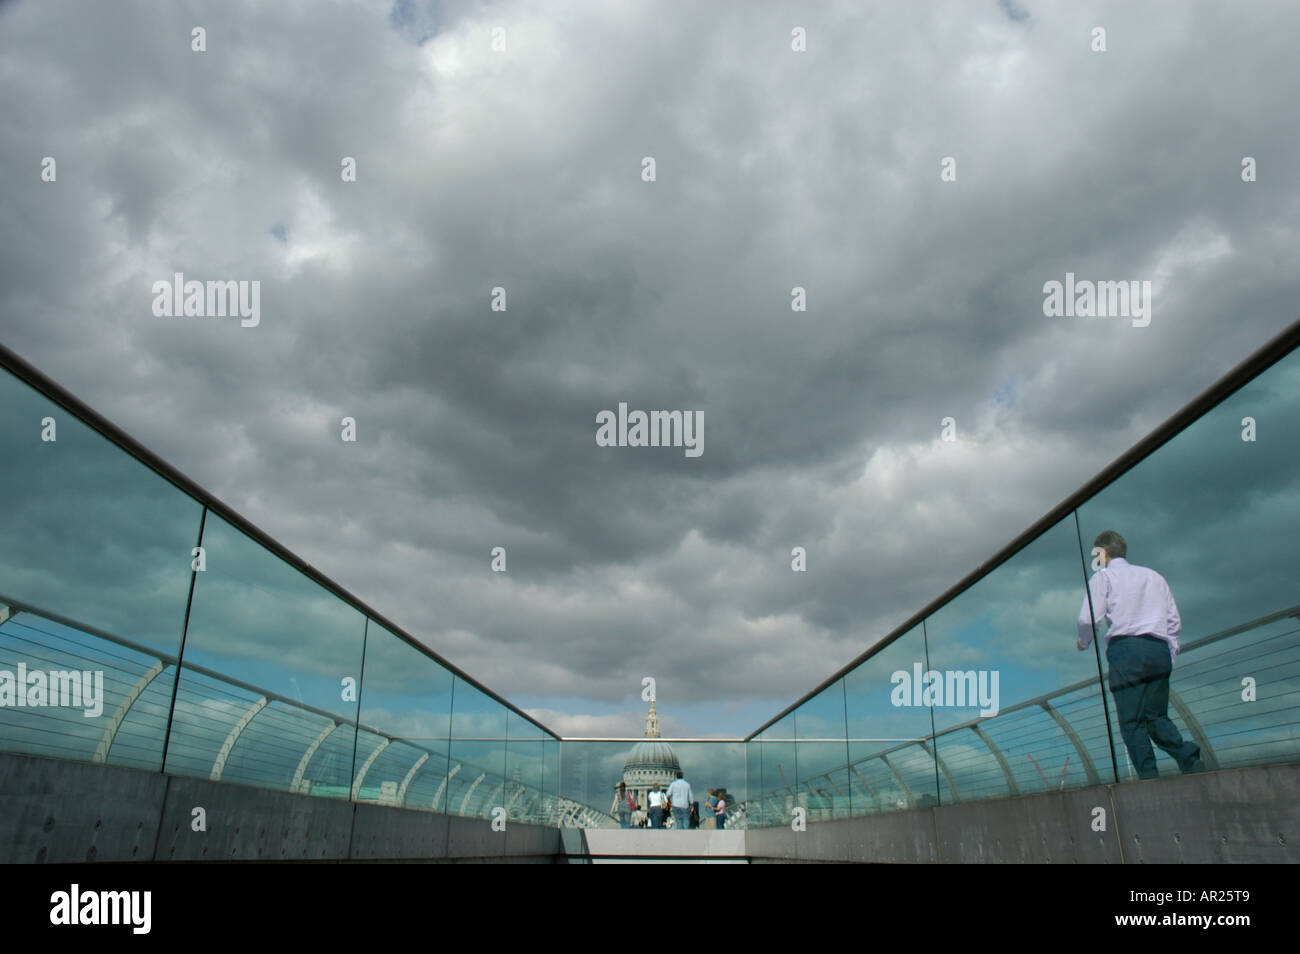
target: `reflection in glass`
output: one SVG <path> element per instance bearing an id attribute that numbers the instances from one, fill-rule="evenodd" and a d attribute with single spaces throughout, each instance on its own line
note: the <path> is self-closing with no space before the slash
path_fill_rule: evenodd
<path id="1" fill-rule="evenodd" d="M 16 681 L 20 671 L 32 674 L 37 701 L 42 680 L 55 680 L 58 704 L 16 706 L 17 699 L 0 706 L 0 750 L 158 770 L 162 763 L 163 740 L 190 580 L 190 553 L 197 541 L 203 507 L 66 411 L 4 370 L 0 370 L 0 615 L 0 670 Z M 82 705 L 82 679 L 93 695 L 102 687 L 102 697 L 92 706 Z"/>
<path id="2" fill-rule="evenodd" d="M 173 657 L 178 653 L 191 574 L 189 557 L 198 537 L 203 506 L 7 371 L 0 370 L 0 597 L 0 606 L 12 602 Z"/>
<path id="3" fill-rule="evenodd" d="M 175 667 L 149 650 L 131 648 L 118 640 L 84 631 L 7 603 L 0 617 L 0 680 L 14 679 L 12 684 L 0 688 L 0 750 L 67 759 L 128 766 L 155 771 L 159 770 Z M 42 673 L 40 695 L 34 693 L 33 673 Z M 19 690 L 24 694 L 24 706 L 16 705 Z M 39 699 L 43 705 L 29 704 Z"/>
<path id="4" fill-rule="evenodd" d="M 924 623 L 931 669 L 937 674 L 934 713 L 941 802 L 950 802 L 1060 790 L 1113 780 L 1098 669 L 1092 651 L 1079 652 L 1075 622 L 1084 587 L 1075 522 L 1072 513 L 963 593 L 934 612 Z"/>
<path id="5" fill-rule="evenodd" d="M 764 731 L 759 737 L 761 748 L 761 791 L 757 799 L 759 815 L 764 826 L 770 827 L 789 824 L 793 817 L 793 809 L 798 804 L 797 785 L 798 773 L 794 718 L 793 713 L 789 713 Z"/>
<path id="6" fill-rule="evenodd" d="M 457 676 L 453 687 L 452 732 L 445 812 L 456 815 L 491 819 L 493 807 L 504 807 L 502 799 L 506 781 L 506 750 L 507 708 L 471 684 Z"/>
<path id="7" fill-rule="evenodd" d="M 505 810 L 507 820 L 541 823 L 544 815 L 545 752 L 544 743 L 545 733 L 529 720 L 507 709 L 506 780 L 502 806 Z"/>
<path id="8" fill-rule="evenodd" d="M 747 798 L 743 807 L 747 817 L 748 827 L 753 828 L 765 827 L 768 823 L 762 811 L 762 744 L 757 737 L 748 741 L 745 746 Z"/>
<path id="9" fill-rule="evenodd" d="M 847 816 L 850 811 L 848 756 L 844 687 L 842 678 L 802 704 L 793 713 L 797 738 L 798 794 L 795 803 L 805 810 L 804 817 L 805 822 L 820 821 Z"/>
<path id="10" fill-rule="evenodd" d="M 351 798 L 355 777 L 353 756 L 365 762 L 377 744 L 375 733 L 355 733 L 366 619 L 356 610 L 214 514 L 207 515 L 203 535 L 206 569 L 196 575 L 176 706 L 167 753 L 167 770 L 320 795 Z"/>
<path id="11" fill-rule="evenodd" d="M 382 735 L 387 743 L 368 766 L 359 752 L 359 773 L 361 780 L 356 799 L 428 811 L 444 810 L 434 802 L 444 796 L 447 777 L 453 678 L 452 672 L 372 620 L 367 629 L 363 683 L 361 689 L 360 722 L 366 732 Z"/>
<path id="12" fill-rule="evenodd" d="M 916 697 L 902 678 L 912 679 L 919 664 L 922 673 L 928 667 L 922 626 L 916 626 L 845 675 L 844 682 L 850 764 L 846 781 L 850 791 L 850 812 L 856 815 L 929 807 L 937 803 L 936 768 L 930 738 L 932 731 L 931 708 Z"/>

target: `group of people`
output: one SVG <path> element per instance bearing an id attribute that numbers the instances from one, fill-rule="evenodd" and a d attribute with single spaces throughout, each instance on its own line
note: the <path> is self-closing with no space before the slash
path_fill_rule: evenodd
<path id="1" fill-rule="evenodd" d="M 623 781 L 619 782 L 610 813 L 619 819 L 621 828 L 642 828 L 663 829 L 671 827 L 677 830 L 699 829 L 710 830 L 725 828 L 728 814 L 728 797 L 724 788 L 711 789 L 703 805 L 694 799 L 691 787 L 678 769 L 675 779 L 665 791 L 658 782 L 648 794 L 648 807 L 639 806 Z"/>

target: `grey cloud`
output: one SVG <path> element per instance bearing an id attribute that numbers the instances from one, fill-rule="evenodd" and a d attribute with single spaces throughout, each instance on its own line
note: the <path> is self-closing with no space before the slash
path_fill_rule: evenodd
<path id="1" fill-rule="evenodd" d="M 8 170 L 0 276 L 2 340 L 313 563 L 507 697 L 625 699 L 649 667 L 693 703 L 792 699 L 952 583 L 1295 316 L 1294 188 L 1284 166 L 1295 147 L 1289 115 L 1295 9 L 1265 5 L 1266 33 L 1212 3 L 1152 11 L 1116 3 L 1089 10 L 947 3 L 871 10 L 849 2 L 792 15 L 784 5 L 416 4 L 314 7 L 307 5 L 11 5 L 0 41 L 0 72 L 15 84 L 16 122 L 0 126 L 0 159 Z M 1065 274 L 1148 279 L 1166 271 L 1150 329 L 1042 316 L 1042 283 Z M 152 318 L 148 287 L 178 269 L 193 277 L 262 279 L 264 322 L 255 329 Z M 595 413 L 622 400 L 632 407 L 704 410 L 706 453 L 595 446 Z M 971 443 L 953 456 L 935 442 L 948 414 Z M 1109 27 L 1110 52 L 1088 52 L 1092 20 Z M 1240 182 L 1240 157 L 1259 155 L 1260 182 Z M 342 415 L 358 418 L 359 445 L 338 440 Z M 809 547 L 809 574 L 790 573 L 793 545 Z M 39 182 L 39 159 L 58 157 L 58 184 Z M 487 569 L 494 545 L 510 554 L 504 579 Z M 189 52 L 189 29 L 207 27 L 208 53 Z M 957 157 L 958 182 L 939 182 L 939 159 Z M 789 51 L 791 26 L 808 29 L 808 53 Z M 793 285 L 808 288 L 809 312 L 789 310 Z M 489 29 L 506 27 L 507 54 L 490 52 Z M 658 182 L 639 181 L 643 155 L 658 159 Z M 340 182 L 341 157 L 357 158 L 358 182 Z M 495 285 L 508 289 L 508 312 L 487 307 Z M 994 411 L 1008 379 L 1016 400 Z M 1220 235 L 1230 252 L 1202 258 Z"/>

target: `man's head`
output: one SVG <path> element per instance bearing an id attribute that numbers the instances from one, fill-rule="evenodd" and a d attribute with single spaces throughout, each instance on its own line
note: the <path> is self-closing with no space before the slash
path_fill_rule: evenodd
<path id="1" fill-rule="evenodd" d="M 678 780 L 683 778 L 683 773 L 680 769 L 675 772 L 675 776 Z"/>
<path id="2" fill-rule="evenodd" d="M 1098 535 L 1094 541 L 1094 551 L 1098 548 L 1103 549 L 1102 566 L 1104 567 L 1112 560 L 1118 558 L 1126 558 L 1127 547 L 1124 538 L 1118 533 L 1112 530 L 1107 530 Z"/>

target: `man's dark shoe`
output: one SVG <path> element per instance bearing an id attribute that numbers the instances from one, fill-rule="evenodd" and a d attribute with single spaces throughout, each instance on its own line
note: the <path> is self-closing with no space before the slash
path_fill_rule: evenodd
<path id="1" fill-rule="evenodd" d="M 1187 761 L 1180 767 L 1183 774 L 1195 774 L 1202 773 L 1207 771 L 1205 764 L 1201 758 L 1198 756 Z"/>

